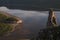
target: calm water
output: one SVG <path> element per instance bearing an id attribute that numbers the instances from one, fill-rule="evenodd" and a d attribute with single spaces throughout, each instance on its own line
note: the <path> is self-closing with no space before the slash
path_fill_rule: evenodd
<path id="1" fill-rule="evenodd" d="M 40 29 L 46 28 L 46 26 L 48 15 L 48 11 L 30 11 L 18 10 L 8 10 L 10 11 L 6 11 L 9 13 L 15 16 L 16 16 L 20 17 L 23 21 L 23 26 L 20 28 L 19 29 L 20 25 L 18 25 L 17 30 L 18 31 L 14 31 L 12 34 L 12 36 L 17 38 L 18 37 L 27 36 L 27 37 L 31 36 L 29 37 L 33 36 L 37 36 Z M 59 25 L 60 21 L 60 12 L 59 11 L 55 11 L 57 19 L 57 22 Z"/>
<path id="2" fill-rule="evenodd" d="M 26 11 L 21 10 L 17 11 L 15 12 L 17 13 L 13 12 L 10 11 L 11 14 L 19 17 L 22 18 L 23 22 L 23 26 L 24 30 L 26 30 L 27 32 L 27 30 L 31 33 L 35 35 L 39 32 L 40 29 L 45 28 L 47 20 L 48 15 L 48 11 L 43 11 L 45 12 L 41 11 L 42 12 L 34 11 Z"/>

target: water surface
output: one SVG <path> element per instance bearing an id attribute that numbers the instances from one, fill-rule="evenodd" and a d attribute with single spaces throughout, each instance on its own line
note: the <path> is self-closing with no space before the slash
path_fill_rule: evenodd
<path id="1" fill-rule="evenodd" d="M 23 22 L 22 26 L 18 25 L 13 33 L 11 33 L 11 34 L 8 38 L 14 39 L 18 39 L 24 37 L 32 38 L 30 37 L 34 36 L 34 37 L 38 36 L 38 31 L 39 33 L 40 29 L 46 28 L 48 16 L 48 13 L 49 15 L 48 11 L 30 11 L 22 10 L 18 10 L 14 9 L 16 10 L 11 9 L 7 11 L 5 11 L 12 15 L 19 17 L 23 20 Z M 55 11 L 56 15 L 56 17 L 58 25 L 60 24 L 60 11 Z"/>

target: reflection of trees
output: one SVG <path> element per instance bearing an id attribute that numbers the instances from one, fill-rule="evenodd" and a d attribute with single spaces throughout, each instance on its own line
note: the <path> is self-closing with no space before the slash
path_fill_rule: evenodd
<path id="1" fill-rule="evenodd" d="M 58 27 L 52 28 L 48 28 L 40 30 L 39 34 L 37 35 L 40 35 L 36 38 L 39 40 L 39 39 L 42 40 L 60 40 L 60 26 Z"/>

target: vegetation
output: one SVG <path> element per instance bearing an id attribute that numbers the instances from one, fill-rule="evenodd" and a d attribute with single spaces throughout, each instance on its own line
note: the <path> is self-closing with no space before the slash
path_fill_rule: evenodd
<path id="1" fill-rule="evenodd" d="M 11 17 L 9 18 L 7 18 L 6 21 L 19 21 L 15 18 Z"/>
<path id="2" fill-rule="evenodd" d="M 1 22 L 6 23 L 17 21 L 19 20 L 13 17 L 9 17 L 1 13 L 0 14 L 0 23 L 3 23 Z"/>
<path id="3" fill-rule="evenodd" d="M 4 20 L 8 18 L 7 16 L 2 14 L 1 12 L 0 15 L 0 21 Z"/>
<path id="4" fill-rule="evenodd" d="M 0 23 L 0 36 L 2 36 L 7 33 L 11 31 L 13 30 L 11 29 L 13 29 L 11 25 L 3 23 Z"/>
<path id="5" fill-rule="evenodd" d="M 16 21 L 17 21 L 17 19 L 12 17 L 10 17 L 1 13 L 0 14 L 0 36 L 3 36 L 8 33 L 12 31 L 13 28 L 11 24 L 8 23 L 11 21 L 13 21 L 11 22 Z M 9 21 L 7 24 L 6 21 Z"/>
<path id="6" fill-rule="evenodd" d="M 60 26 L 51 28 L 42 29 L 39 33 L 38 39 L 43 40 L 60 40 Z"/>

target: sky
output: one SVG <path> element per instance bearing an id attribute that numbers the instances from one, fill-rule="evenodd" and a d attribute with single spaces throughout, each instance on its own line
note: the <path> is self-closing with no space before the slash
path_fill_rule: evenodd
<path id="1" fill-rule="evenodd" d="M 49 8 L 55 8 L 60 9 L 60 8 L 59 4 L 60 6 L 60 0 L 1 0 L 0 2 L 0 6 L 5 6 L 11 9 L 17 9 L 30 10 L 41 10 L 44 9 L 42 10 Z"/>

